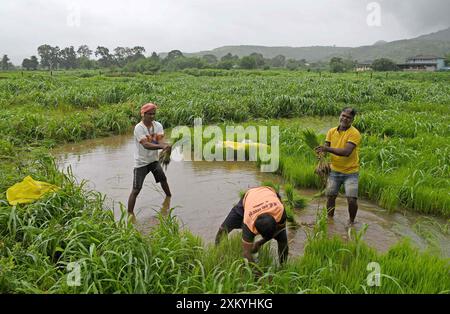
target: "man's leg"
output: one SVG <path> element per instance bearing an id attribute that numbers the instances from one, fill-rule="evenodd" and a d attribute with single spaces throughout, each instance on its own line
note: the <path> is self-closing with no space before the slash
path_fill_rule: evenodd
<path id="1" fill-rule="evenodd" d="M 215 245 L 218 245 L 222 239 L 222 238 L 228 234 L 227 229 L 225 227 L 221 226 L 218 231 L 215 238 Z"/>
<path id="2" fill-rule="evenodd" d="M 167 182 L 167 180 L 163 181 L 161 181 L 161 186 L 167 197 L 171 197 L 172 196 L 171 193 L 169 186 Z"/>
<path id="3" fill-rule="evenodd" d="M 327 211 L 328 217 L 333 217 L 335 212 L 335 205 L 336 197 L 338 196 L 332 195 L 327 197 Z"/>
<path id="4" fill-rule="evenodd" d="M 280 265 L 286 262 L 288 255 L 289 250 L 288 246 L 288 242 L 286 229 L 283 229 L 275 238 L 277 242 L 278 246 L 278 251 Z"/>
<path id="5" fill-rule="evenodd" d="M 327 182 L 326 192 L 327 198 L 327 209 L 328 217 L 333 217 L 335 212 L 335 204 L 336 198 L 338 194 L 341 183 L 338 177 L 338 173 L 332 171 L 329 176 Z"/>
<path id="6" fill-rule="evenodd" d="M 223 237 L 227 235 L 230 232 L 235 229 L 239 229 L 242 227 L 243 219 L 243 211 L 242 198 L 231 210 L 221 225 L 216 235 L 215 242 L 216 245 L 218 245 Z"/>
<path id="7" fill-rule="evenodd" d="M 157 161 L 151 164 L 150 163 L 151 170 L 154 176 L 156 183 L 160 183 L 162 188 L 166 195 L 166 197 L 172 197 L 171 192 L 164 172 L 159 162 Z"/>
<path id="8" fill-rule="evenodd" d="M 134 210 L 136 199 L 139 193 L 140 193 L 140 189 L 135 189 L 133 188 L 129 197 L 128 202 L 128 211 L 131 215 L 134 211 Z"/>
<path id="9" fill-rule="evenodd" d="M 353 197 L 347 197 L 348 206 L 349 216 L 349 221 L 352 225 L 354 223 L 358 208 L 357 202 L 357 198 Z"/>
<path id="10" fill-rule="evenodd" d="M 133 173 L 133 187 L 130 195 L 128 201 L 128 212 L 133 215 L 136 200 L 138 195 L 141 191 L 144 180 L 149 171 L 147 166 L 146 166 L 138 168 L 134 168 Z"/>
<path id="11" fill-rule="evenodd" d="M 346 178 L 344 182 L 345 191 L 347 199 L 348 205 L 349 219 L 349 223 L 352 224 L 354 223 L 358 208 L 357 200 L 358 194 L 358 177 L 359 179 L 358 173 L 354 173 L 356 174 L 351 174 L 346 176 Z"/>

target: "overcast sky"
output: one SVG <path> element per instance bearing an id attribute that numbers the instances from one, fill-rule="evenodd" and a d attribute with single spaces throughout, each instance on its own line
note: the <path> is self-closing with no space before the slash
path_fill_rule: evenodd
<path id="1" fill-rule="evenodd" d="M 281 0 L 79 0 L 0 0 L 0 55 L 7 54 L 15 64 L 21 63 L 23 58 L 37 54 L 37 47 L 42 44 L 57 45 L 62 48 L 72 45 L 76 47 L 85 43 L 93 50 L 100 45 L 113 49 L 118 46 L 145 46 L 148 55 L 153 51 L 162 52 L 178 49 L 184 52 L 194 52 L 229 45 L 302 46 L 323 45 L 352 46 L 370 45 L 379 40 L 390 41 L 414 37 L 449 27 L 450 0 L 444 0 Z"/>

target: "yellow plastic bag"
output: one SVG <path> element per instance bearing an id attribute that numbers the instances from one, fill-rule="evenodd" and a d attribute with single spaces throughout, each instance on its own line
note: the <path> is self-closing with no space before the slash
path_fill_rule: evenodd
<path id="1" fill-rule="evenodd" d="M 268 146 L 267 144 L 250 142 L 245 142 L 223 141 L 223 147 L 226 148 L 230 148 L 234 150 L 241 150 L 252 147 L 257 147 L 255 148 L 263 147 L 267 148 Z"/>
<path id="2" fill-rule="evenodd" d="M 45 182 L 39 181 L 34 180 L 31 176 L 28 176 L 23 179 L 23 181 L 15 184 L 9 188 L 6 192 L 7 199 L 10 205 L 15 205 L 19 204 L 30 203 L 34 201 L 43 197 L 43 195 L 49 192 L 56 192 L 60 188 L 56 186 Z"/>

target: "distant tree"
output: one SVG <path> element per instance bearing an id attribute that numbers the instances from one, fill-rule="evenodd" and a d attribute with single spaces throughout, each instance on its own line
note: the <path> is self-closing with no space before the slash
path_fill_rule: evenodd
<path id="1" fill-rule="evenodd" d="M 250 57 L 254 58 L 256 63 L 256 67 L 261 68 L 259 67 L 263 67 L 265 63 L 263 55 L 255 52 L 250 54 Z"/>
<path id="2" fill-rule="evenodd" d="M 184 57 L 181 51 L 179 50 L 173 50 L 169 52 L 166 58 L 168 62 L 169 61 L 174 60 L 174 59 Z"/>
<path id="3" fill-rule="evenodd" d="M 98 62 L 101 68 L 102 67 L 107 67 L 112 66 L 114 62 L 114 58 L 113 55 L 111 55 L 108 48 L 100 46 L 98 46 L 95 52 L 95 56 L 97 57 L 100 56 Z"/>
<path id="4" fill-rule="evenodd" d="M 61 66 L 66 69 L 73 69 L 77 67 L 77 58 L 75 50 L 73 46 L 72 46 L 64 48 L 60 51 L 59 56 Z"/>
<path id="5" fill-rule="evenodd" d="M 50 70 L 52 69 L 56 69 L 58 65 L 59 61 L 59 54 L 60 50 L 58 46 L 53 47 L 49 45 L 45 44 L 38 47 L 38 53 L 41 59 L 41 66 Z"/>
<path id="6" fill-rule="evenodd" d="M 201 58 L 195 57 L 190 58 L 184 57 L 177 57 L 177 58 L 170 60 L 170 62 L 166 64 L 166 69 L 170 71 L 175 71 L 184 69 L 189 68 L 201 68 L 205 67 L 205 63 Z"/>
<path id="7" fill-rule="evenodd" d="M 224 60 L 226 61 L 222 61 L 218 62 L 217 67 L 217 68 L 221 69 L 225 69 L 228 70 L 232 68 L 235 65 L 234 61 L 230 60 Z"/>
<path id="8" fill-rule="evenodd" d="M 121 67 L 125 65 L 126 61 L 126 59 L 132 56 L 132 52 L 130 48 L 126 47 L 116 47 L 114 50 L 114 55 L 113 57 L 117 65 Z"/>
<path id="9" fill-rule="evenodd" d="M 330 71 L 335 73 L 344 72 L 345 72 L 346 68 L 346 65 L 342 59 L 342 58 L 337 57 L 333 57 L 330 61 L 329 65 L 330 67 Z"/>
<path id="10" fill-rule="evenodd" d="M 351 71 L 355 69 L 357 62 L 350 57 L 343 59 L 344 67 L 344 71 Z"/>
<path id="11" fill-rule="evenodd" d="M 231 53 L 227 53 L 227 54 L 221 57 L 220 60 L 217 65 L 217 68 L 226 69 L 230 69 L 232 68 L 240 62 L 239 57 L 236 55 L 232 55 Z"/>
<path id="12" fill-rule="evenodd" d="M 41 61 L 41 66 L 45 68 L 47 67 L 50 68 L 51 53 L 51 49 L 52 47 L 48 45 L 42 45 L 37 48 L 39 57 L 40 55 Z"/>
<path id="13" fill-rule="evenodd" d="M 124 70 L 130 72 L 138 72 L 142 73 L 149 72 L 153 73 L 157 72 L 160 68 L 161 66 L 160 62 L 155 60 L 156 59 L 148 58 L 144 58 L 146 57 L 130 62 L 125 65 Z"/>
<path id="14" fill-rule="evenodd" d="M 145 58 L 144 54 L 145 52 L 145 48 L 141 46 L 136 46 L 131 49 L 131 55 L 127 61 L 134 61 L 143 58 Z"/>
<path id="15" fill-rule="evenodd" d="M 446 66 L 450 66 L 450 54 L 448 54 L 445 59 L 445 64 Z"/>
<path id="16" fill-rule="evenodd" d="M 3 56 L 1 62 L 1 68 L 4 72 L 5 71 L 9 70 L 10 66 L 10 62 L 9 62 L 10 60 L 6 54 L 4 55 Z"/>
<path id="17" fill-rule="evenodd" d="M 30 64 L 31 70 L 37 70 L 39 63 L 37 57 L 33 55 L 33 56 L 30 57 Z"/>
<path id="18" fill-rule="evenodd" d="M 298 61 L 294 59 L 288 59 L 286 62 L 286 68 L 289 70 L 293 71 L 298 69 L 300 64 L 299 61 Z"/>
<path id="19" fill-rule="evenodd" d="M 92 49 L 91 51 L 87 45 L 82 45 L 77 49 L 77 53 L 80 58 L 83 57 L 89 59 L 93 52 Z"/>
<path id="20" fill-rule="evenodd" d="M 271 59 L 270 63 L 272 67 L 284 67 L 286 63 L 286 59 L 285 56 L 281 55 L 277 55 L 277 56 Z"/>
<path id="21" fill-rule="evenodd" d="M 227 53 L 227 54 L 223 56 L 220 60 L 223 61 L 231 61 L 234 63 L 232 64 L 237 64 L 239 61 L 239 57 L 236 55 L 232 55 L 231 53 Z"/>
<path id="22" fill-rule="evenodd" d="M 233 61 L 234 59 L 233 60 L 233 55 L 231 53 L 227 53 L 227 54 L 221 57 L 221 61 Z"/>
<path id="23" fill-rule="evenodd" d="M 150 55 L 150 60 L 155 63 L 160 63 L 161 61 L 160 57 L 155 53 L 157 52 L 152 52 L 151 57 Z"/>
<path id="24" fill-rule="evenodd" d="M 95 60 L 92 60 L 85 56 L 82 56 L 77 59 L 77 66 L 82 69 L 91 69 L 95 68 Z"/>
<path id="25" fill-rule="evenodd" d="M 211 64 L 216 64 L 218 60 L 216 56 L 212 54 L 207 54 L 203 56 L 202 55 L 202 59 L 206 62 L 204 63 Z"/>
<path id="26" fill-rule="evenodd" d="M 31 60 L 27 58 L 25 58 L 22 63 L 22 68 L 27 69 L 25 70 L 29 70 L 31 69 L 31 65 L 30 64 Z"/>
<path id="27" fill-rule="evenodd" d="M 31 56 L 31 59 L 25 58 L 22 63 L 22 67 L 26 69 L 27 70 L 37 70 L 37 68 L 39 63 L 36 56 Z"/>
<path id="28" fill-rule="evenodd" d="M 390 59 L 386 58 L 381 58 L 373 61 L 372 65 L 372 69 L 375 71 L 394 71 L 398 70 L 398 67 L 395 62 Z"/>
<path id="29" fill-rule="evenodd" d="M 239 65 L 240 65 L 241 68 L 246 69 L 255 69 L 257 66 L 257 62 L 255 58 L 251 56 L 244 56 L 240 61 Z"/>

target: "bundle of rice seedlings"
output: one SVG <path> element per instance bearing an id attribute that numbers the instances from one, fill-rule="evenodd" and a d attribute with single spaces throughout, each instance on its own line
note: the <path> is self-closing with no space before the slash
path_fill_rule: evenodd
<path id="1" fill-rule="evenodd" d="M 280 191 L 280 185 L 275 183 L 271 181 L 263 181 L 261 185 L 263 186 L 267 186 L 272 187 L 278 194 Z"/>
<path id="2" fill-rule="evenodd" d="M 167 166 L 169 165 L 171 158 L 171 148 L 168 148 L 168 149 L 161 151 L 161 153 L 159 155 L 159 161 L 161 165 L 164 169 L 165 170 L 167 170 Z"/>
<path id="3" fill-rule="evenodd" d="M 286 184 L 285 183 L 284 188 L 286 199 L 283 201 L 288 204 L 293 208 L 291 209 L 302 209 L 306 207 L 306 205 L 307 201 L 296 193 L 293 186 L 290 184 Z"/>
<path id="4" fill-rule="evenodd" d="M 284 205 L 284 208 L 286 213 L 286 217 L 287 221 L 288 221 L 294 224 L 298 224 L 297 223 L 295 219 L 295 215 L 292 206 L 288 203 Z"/>
<path id="5" fill-rule="evenodd" d="M 316 134 L 313 130 L 309 129 L 307 129 L 302 131 L 303 135 L 303 140 L 314 152 L 314 149 L 318 146 L 320 146 L 319 141 Z"/>
<path id="6" fill-rule="evenodd" d="M 322 152 L 318 154 L 315 150 L 316 147 L 320 146 L 319 141 L 315 132 L 311 129 L 307 129 L 303 131 L 303 140 L 309 148 L 310 147 L 317 156 L 319 161 L 314 172 L 320 177 L 321 181 L 322 187 L 325 187 L 328 176 L 331 170 L 328 162 L 325 157 L 325 153 Z"/>

